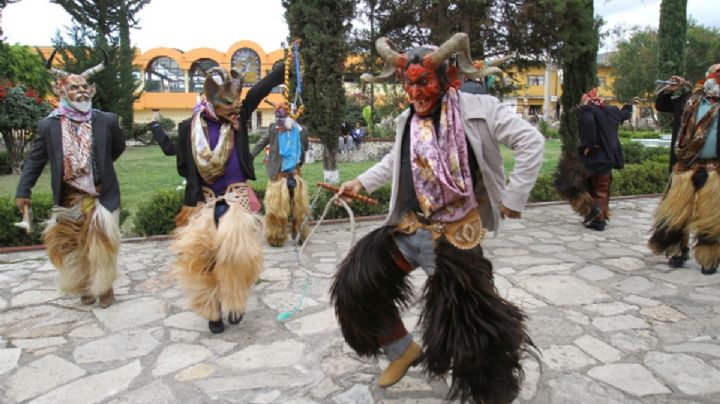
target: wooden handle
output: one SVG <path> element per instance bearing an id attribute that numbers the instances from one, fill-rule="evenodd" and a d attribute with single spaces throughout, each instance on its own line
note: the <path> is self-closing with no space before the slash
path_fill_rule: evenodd
<path id="1" fill-rule="evenodd" d="M 349 193 L 350 192 L 345 192 L 341 195 L 346 196 L 371 205 L 378 205 L 378 200 L 362 195 Z M 318 182 L 316 185 L 336 193 L 339 191 L 339 188 L 323 182 Z"/>

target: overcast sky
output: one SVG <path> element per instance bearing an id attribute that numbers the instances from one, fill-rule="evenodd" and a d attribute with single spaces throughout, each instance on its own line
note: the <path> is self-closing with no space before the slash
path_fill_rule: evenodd
<path id="1" fill-rule="evenodd" d="M 257 43 L 266 51 L 277 50 L 289 33 L 283 17 L 284 10 L 280 0 L 153 0 L 139 12 L 141 29 L 132 31 L 132 42 L 142 51 L 157 47 L 177 48 L 185 51 L 198 47 L 210 47 L 224 52 L 235 42 L 242 39 L 252 40 Z M 57 29 L 64 31 L 64 26 L 70 25 L 71 19 L 61 7 L 46 0 L 22 0 L 17 3 L 8 5 L 3 12 L 2 26 L 8 42 L 30 45 L 48 46 Z M 606 28 L 621 25 L 658 26 L 660 0 L 595 0 L 595 13 L 604 17 Z M 717 5 L 719 0 L 688 0 L 688 14 L 701 24 L 710 27 L 720 27 L 720 13 Z M 604 50 L 612 46 L 606 43 Z"/>

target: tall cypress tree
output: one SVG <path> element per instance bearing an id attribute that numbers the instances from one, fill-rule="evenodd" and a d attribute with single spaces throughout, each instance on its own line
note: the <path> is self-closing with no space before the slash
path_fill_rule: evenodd
<path id="1" fill-rule="evenodd" d="M 354 2 L 350 0 L 284 0 L 283 5 L 286 9 L 286 19 L 288 23 L 291 39 L 298 38 L 302 40 L 301 53 L 304 60 L 303 92 L 302 97 L 305 104 L 305 112 L 303 121 L 311 134 L 320 138 L 324 146 L 323 167 L 325 172 L 324 176 L 326 181 L 335 183 L 339 181 L 336 158 L 337 144 L 346 103 L 343 84 L 344 63 L 348 52 L 347 45 L 347 38 L 354 9 Z"/>
<path id="2" fill-rule="evenodd" d="M 593 0 L 568 0 L 564 11 L 562 28 L 563 46 L 560 51 L 560 59 L 563 72 L 562 95 L 560 101 L 563 110 L 559 132 L 562 143 L 561 149 L 563 154 L 577 153 L 577 149 L 579 133 L 577 106 L 580 101 L 582 94 L 590 90 L 596 84 L 596 60 L 599 42 L 598 25 L 594 18 Z"/>
<path id="3" fill-rule="evenodd" d="M 687 0 L 662 0 L 660 8 L 660 17 L 658 29 L 658 72 L 661 78 L 668 78 L 674 75 L 684 76 L 685 64 L 685 49 L 687 26 Z"/>

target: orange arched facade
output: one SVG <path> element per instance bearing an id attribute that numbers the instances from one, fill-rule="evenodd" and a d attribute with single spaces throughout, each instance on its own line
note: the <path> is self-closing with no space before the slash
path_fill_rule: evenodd
<path id="1" fill-rule="evenodd" d="M 227 69 L 231 67 L 234 56 L 236 64 L 243 60 L 254 73 L 247 75 L 246 85 L 243 91 L 243 97 L 252 83 L 265 76 L 270 70 L 273 64 L 285 56 L 282 48 L 268 53 L 253 41 L 241 40 L 232 44 L 225 52 L 205 47 L 184 51 L 177 49 L 160 47 L 137 53 L 134 59 L 135 73 L 142 84 L 142 94 L 134 104 L 134 118 L 137 123 L 149 122 L 152 118 L 153 112 L 158 110 L 161 115 L 179 122 L 191 116 L 193 106 L 196 104 L 202 80 L 197 78 L 202 70 L 191 70 L 202 63 L 220 66 Z M 265 103 L 261 103 L 252 122 L 252 128 L 265 127 L 274 120 L 273 108 Z M 275 104 L 283 103 L 282 93 L 276 89 L 266 99 Z M 52 52 L 52 48 L 47 47 L 39 49 L 46 57 Z"/>

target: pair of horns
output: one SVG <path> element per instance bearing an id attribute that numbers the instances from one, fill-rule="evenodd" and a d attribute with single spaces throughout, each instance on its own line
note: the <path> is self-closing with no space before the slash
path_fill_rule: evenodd
<path id="1" fill-rule="evenodd" d="M 51 73 L 56 79 L 61 80 L 65 78 L 71 74 L 63 70 L 58 69 L 52 66 L 52 62 L 59 49 L 55 47 L 49 58 L 45 62 L 45 66 Z M 93 67 L 89 68 L 80 74 L 80 76 L 87 80 L 104 69 L 108 61 L 108 57 L 105 50 L 101 49 L 103 56 L 103 60 L 104 61 Z"/>
<path id="2" fill-rule="evenodd" d="M 470 46 L 468 34 L 462 33 L 456 33 L 436 50 L 425 56 L 423 63 L 427 67 L 432 68 L 436 67 L 443 63 L 454 54 L 457 54 L 458 67 L 461 73 L 470 78 L 480 78 L 494 73 L 497 74 L 503 72 L 495 66 L 490 66 L 479 69 L 475 68 L 470 53 Z M 391 41 L 385 37 L 380 37 L 376 42 L 376 48 L 379 54 L 386 62 L 383 72 L 376 76 L 366 73 L 360 76 L 361 82 L 376 83 L 380 83 L 390 80 L 398 69 L 404 68 L 407 64 L 407 55 L 396 51 Z"/>

